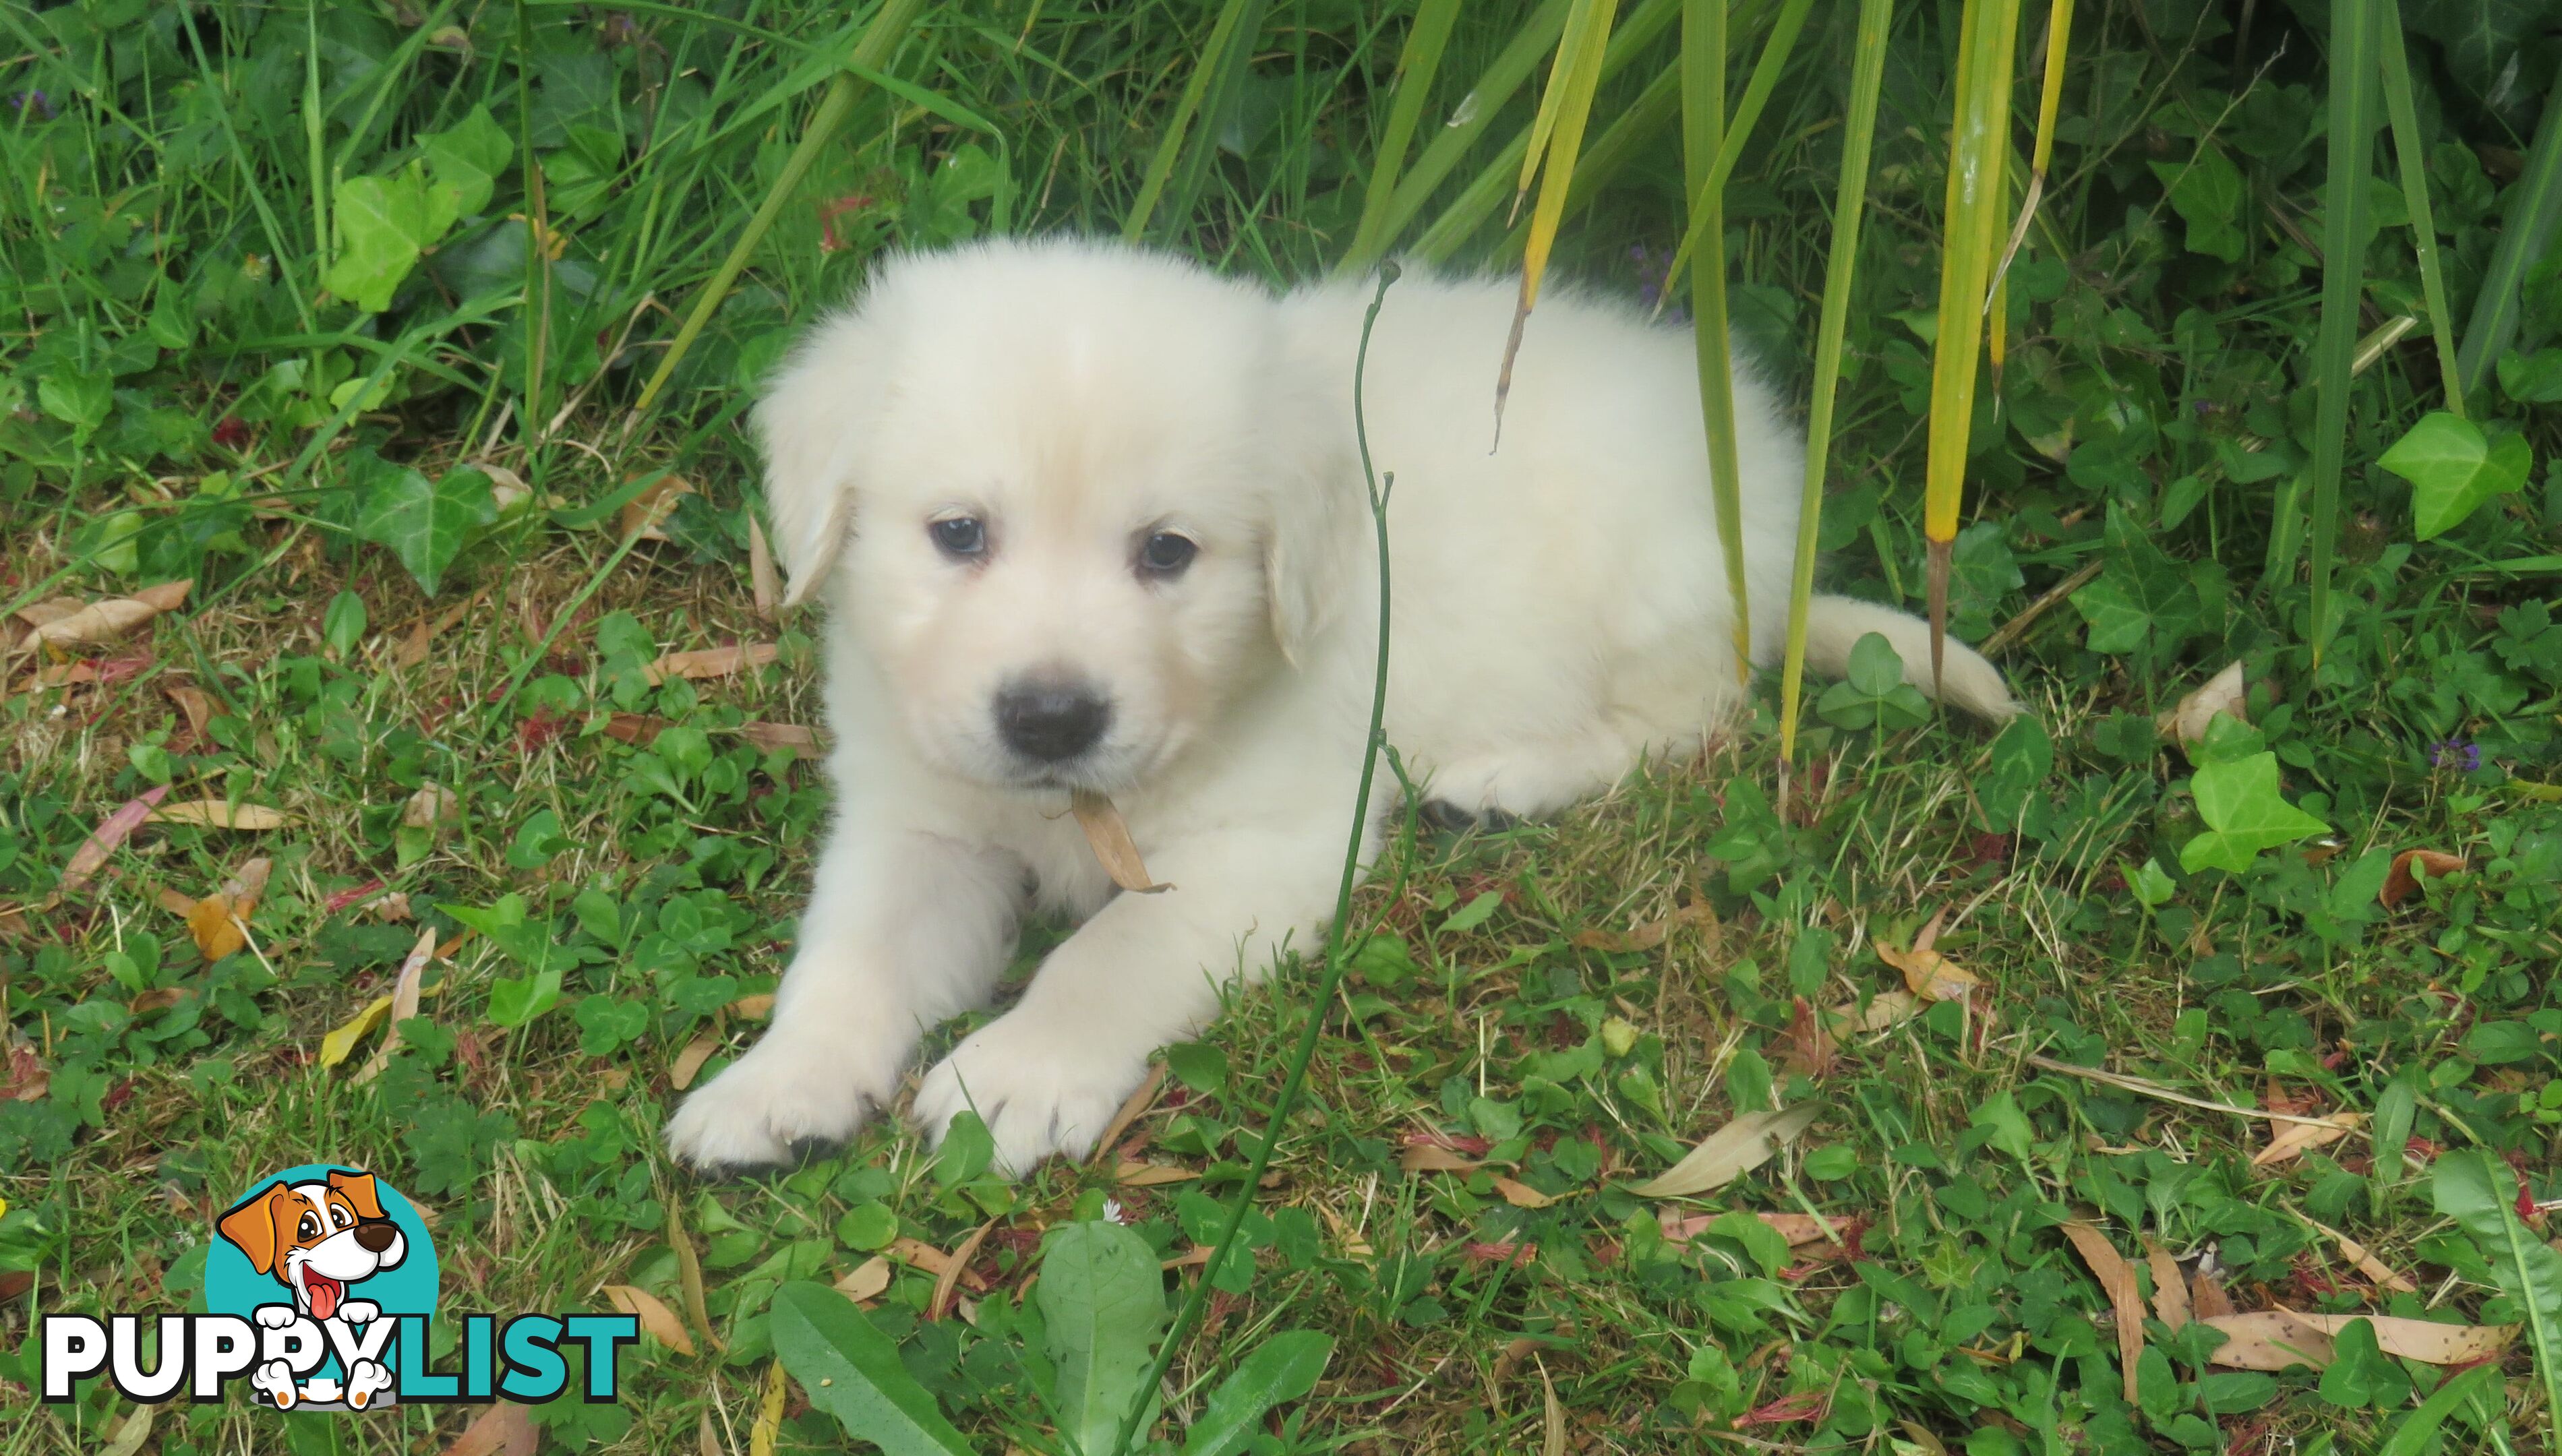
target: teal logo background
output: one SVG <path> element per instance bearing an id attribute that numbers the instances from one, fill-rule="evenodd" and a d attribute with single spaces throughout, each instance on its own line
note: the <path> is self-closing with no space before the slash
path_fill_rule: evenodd
<path id="1" fill-rule="evenodd" d="M 386 1321 L 401 1315 L 432 1316 L 440 1291 L 439 1269 L 429 1230 L 409 1200 L 377 1174 L 374 1187 L 384 1211 L 404 1235 L 405 1251 L 401 1262 L 349 1287 L 346 1298 L 373 1301 Z M 210 1229 L 203 1298 L 206 1312 L 254 1320 L 258 1306 L 294 1303 L 291 1289 L 271 1275 L 258 1273 L 248 1256 L 215 1229 Z M 290 1183 L 324 1181 L 330 1172 L 361 1173 L 367 1170 L 339 1164 L 311 1164 L 291 1167 L 256 1181 L 216 1210 L 216 1217 L 280 1182 Z M 333 1354 L 313 1374 L 343 1379 L 344 1373 Z M 401 1352 L 397 1343 L 383 1354 L 384 1364 L 397 1370 Z"/>

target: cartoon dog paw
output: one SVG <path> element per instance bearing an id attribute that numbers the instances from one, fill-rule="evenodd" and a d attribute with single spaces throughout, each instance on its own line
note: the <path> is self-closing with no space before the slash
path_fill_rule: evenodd
<path id="1" fill-rule="evenodd" d="M 271 1304 L 256 1307 L 253 1317 L 261 1328 L 279 1330 L 291 1327 L 300 1317 L 295 1307 L 288 1304 Z"/>
<path id="2" fill-rule="evenodd" d="M 276 1360 L 260 1366 L 251 1373 L 250 1380 L 254 1388 L 268 1394 L 278 1410 L 290 1409 L 296 1402 L 298 1395 L 291 1369 L 285 1361 Z"/>
<path id="3" fill-rule="evenodd" d="M 337 1317 L 351 1326 L 360 1327 L 378 1318 L 381 1314 L 378 1305 L 372 1301 L 351 1299 L 341 1303 L 337 1312 Z"/>
<path id="4" fill-rule="evenodd" d="M 383 1364 L 359 1359 L 352 1365 L 346 1387 L 346 1403 L 353 1409 L 363 1409 L 373 1402 L 376 1395 L 391 1388 L 394 1378 L 393 1374 Z"/>

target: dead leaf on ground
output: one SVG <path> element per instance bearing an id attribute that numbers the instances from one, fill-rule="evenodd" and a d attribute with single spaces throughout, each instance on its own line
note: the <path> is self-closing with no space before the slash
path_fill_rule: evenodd
<path id="1" fill-rule="evenodd" d="M 1118 1185 L 1128 1187 L 1145 1187 L 1160 1186 L 1196 1180 L 1201 1176 L 1198 1172 L 1173 1166 L 1152 1164 L 1136 1160 L 1123 1162 L 1116 1166 L 1113 1182 Z"/>
<path id="2" fill-rule="evenodd" d="M 2237 1312 L 2217 1275 L 2202 1263 L 2189 1279 L 2189 1297 L 2192 1320 L 2210 1320 L 2233 1316 Z"/>
<path id="3" fill-rule="evenodd" d="M 139 1405 L 130 1409 L 114 1428 L 114 1435 L 98 1448 L 98 1456 L 136 1456 L 151 1434 L 159 1408 L 152 1405 Z"/>
<path id="4" fill-rule="evenodd" d="M 1836 1005 L 1826 1012 L 1827 1020 L 1836 1028 L 1871 1033 L 1886 1030 L 1911 1019 L 1922 1009 L 1922 1001 L 1908 990 L 1890 990 L 1871 997 L 1865 1010 L 1855 1001 Z"/>
<path id="5" fill-rule="evenodd" d="M 753 721 L 741 725 L 736 731 L 751 744 L 766 752 L 788 747 L 804 754 L 816 752 L 821 746 L 818 732 L 811 727 L 794 724 Z"/>
<path id="6" fill-rule="evenodd" d="M 394 665 L 401 668 L 415 667 L 429 659 L 436 638 L 458 623 L 487 596 L 484 589 L 441 614 L 421 617 L 394 654 Z"/>
<path id="7" fill-rule="evenodd" d="M 185 913 L 188 929 L 203 958 L 209 963 L 219 961 L 245 948 L 249 941 L 245 930 L 272 874 L 273 861 L 264 855 L 249 860 L 213 894 L 190 904 Z"/>
<path id="8" fill-rule="evenodd" d="M 1911 993 L 1924 1001 L 1962 1001 L 1983 983 L 1971 973 L 1932 949 L 1946 913 L 1944 908 L 1932 916 L 1916 937 L 1911 950 L 1902 950 L 1880 939 L 1875 946 L 1880 957 L 1904 975 Z"/>
<path id="9" fill-rule="evenodd" d="M 2353 1320 L 2370 1320 L 2382 1354 L 2438 1365 L 2466 1365 L 2499 1355 L 2513 1340 L 2520 1327 L 2453 1325 L 2406 1318 L 2335 1314 L 2311 1314 L 2277 1310 L 2211 1317 L 2201 1321 L 2225 1333 L 2229 1339 L 2210 1356 L 2211 1363 L 2233 1368 L 2280 1370 L 2298 1364 L 2324 1368 L 2332 1358 L 2334 1337 Z"/>
<path id="10" fill-rule="evenodd" d="M 539 1440 L 539 1429 L 532 1423 L 528 1406 L 502 1400 L 485 1408 L 445 1450 L 444 1456 L 534 1456 Z"/>
<path id="11" fill-rule="evenodd" d="M 670 1085 L 674 1090 L 683 1091 L 691 1085 L 703 1066 L 722 1044 L 722 1037 L 715 1031 L 705 1030 L 694 1037 L 681 1049 L 671 1064 L 669 1074 Z"/>
<path id="12" fill-rule="evenodd" d="M 86 599 L 68 594 L 31 603 L 18 609 L 13 615 L 32 629 L 65 619 L 83 610 L 88 604 Z"/>
<path id="13" fill-rule="evenodd" d="M 1663 944 L 1673 929 L 1686 924 L 1713 926 L 1718 921 L 1714 909 L 1704 901 L 1692 900 L 1661 918 L 1640 924 L 1623 933 L 1594 928 L 1578 932 L 1570 939 L 1574 947 L 1612 953 L 1625 953 L 1651 950 Z"/>
<path id="14" fill-rule="evenodd" d="M 77 849 L 65 869 L 60 886 L 60 894 L 67 895 L 79 893 L 89 886 L 113 852 L 152 813 L 169 792 L 169 785 L 156 787 L 121 806 L 98 824 Z"/>
<path id="15" fill-rule="evenodd" d="M 1071 796 L 1071 810 L 1097 857 L 1117 887 L 1139 893 L 1158 893 L 1175 888 L 1170 884 L 1157 882 L 1150 876 L 1120 812 L 1107 796 L 1078 789 Z"/>
<path id="16" fill-rule="evenodd" d="M 955 1267 L 954 1256 L 932 1245 L 911 1237 L 901 1236 L 893 1241 L 885 1252 L 889 1257 L 936 1276 L 939 1281 L 946 1271 Z M 986 1280 L 962 1266 L 956 1277 L 960 1284 L 977 1293 L 985 1293 L 988 1287 Z"/>
<path id="17" fill-rule="evenodd" d="M 519 473 L 507 466 L 484 458 L 464 462 L 478 469 L 490 479 L 493 502 L 500 513 L 504 514 L 517 502 L 525 499 L 533 493 Z"/>
<path id="18" fill-rule="evenodd" d="M 1319 1202 L 1318 1210 L 1346 1256 L 1356 1261 L 1366 1261 L 1373 1256 L 1374 1250 L 1357 1226 L 1346 1221 L 1331 1205 Z"/>
<path id="19" fill-rule="evenodd" d="M 603 730 L 607 735 L 625 743 L 642 747 L 650 746 L 661 732 L 674 725 L 671 720 L 658 716 L 617 711 L 611 714 Z"/>
<path id="20" fill-rule="evenodd" d="M 173 684 L 162 687 L 163 693 L 179 708 L 187 723 L 191 735 L 199 741 L 206 739 L 214 707 L 212 701 L 204 691 L 196 687 L 182 684 Z"/>
<path id="21" fill-rule="evenodd" d="M 684 1308 L 692 1327 L 703 1331 L 714 1350 L 725 1351 L 727 1346 L 712 1325 L 707 1312 L 703 1277 L 698 1254 L 681 1221 L 681 1209 L 672 1194 L 665 1200 L 667 1240 L 676 1259 Z"/>
<path id="22" fill-rule="evenodd" d="M 389 1025 L 382 1043 L 356 1075 L 355 1081 L 361 1085 L 379 1075 L 400 1043 L 399 1023 L 420 1013 L 424 972 L 436 954 L 436 933 L 433 927 L 422 928 L 419 939 L 406 958 L 396 977 L 387 1017 Z"/>
<path id="23" fill-rule="evenodd" d="M 1481 1162 L 1468 1159 L 1445 1147 L 1430 1143 L 1418 1143 L 1407 1146 L 1400 1155 L 1400 1168 L 1409 1173 L 1443 1172 L 1470 1173 L 1483 1166 Z"/>
<path id="24" fill-rule="evenodd" d="M 245 803 L 235 804 L 219 797 L 159 806 L 148 813 L 147 821 L 185 824 L 245 831 L 268 831 L 288 826 L 294 822 L 292 817 L 271 807 Z"/>
<path id="25" fill-rule="evenodd" d="M 2190 1299 L 2186 1278 L 2177 1261 L 2157 1239 L 2147 1234 L 2143 1239 L 2148 1267 L 2154 1283 L 2153 1307 L 2154 1317 L 2175 1334 L 2191 1320 Z"/>
<path id="26" fill-rule="evenodd" d="M 1509 1177 L 1498 1177 L 1492 1181 L 1495 1190 L 1508 1204 L 1525 1209 L 1545 1208 L 1557 1202 L 1562 1195 L 1548 1194 Z"/>
<path id="27" fill-rule="evenodd" d="M 1750 1215 L 1782 1236 L 1792 1249 L 1811 1245 L 1836 1244 L 1865 1224 L 1859 1219 L 1839 1217 L 1818 1221 L 1814 1216 L 1797 1212 L 1755 1211 Z M 1685 1243 L 1705 1232 L 1723 1213 L 1714 1212 L 1681 1214 L 1668 1207 L 1658 1210 L 1658 1224 L 1668 1242 Z"/>
<path id="28" fill-rule="evenodd" d="M 662 527 L 664 520 L 673 512 L 684 495 L 694 493 L 695 487 L 683 476 L 670 472 L 651 484 L 624 506 L 620 516 L 620 533 L 624 538 L 662 542 L 669 540 Z"/>
<path id="29" fill-rule="evenodd" d="M 772 643 L 734 643 L 726 646 L 665 653 L 643 669 L 647 680 L 653 687 L 672 677 L 698 680 L 729 676 L 746 669 L 770 664 L 779 659 L 779 645 Z"/>
<path id="30" fill-rule="evenodd" d="M 771 1016 L 775 1003 L 775 996 L 769 993 L 741 997 L 727 1003 L 723 1009 L 730 1015 L 751 1019 L 763 1019 Z"/>
<path id="31" fill-rule="evenodd" d="M 192 990 L 176 987 L 159 987 L 140 993 L 128 1002 L 128 1010 L 137 1017 L 151 1012 L 168 1009 L 196 994 Z"/>
<path id="32" fill-rule="evenodd" d="M 1720 1187 L 1770 1159 L 1780 1147 L 1799 1135 L 1815 1120 L 1817 1105 L 1808 1103 L 1781 1111 L 1744 1113 L 1710 1135 L 1666 1173 L 1628 1190 L 1639 1197 L 1690 1196 Z"/>
<path id="33" fill-rule="evenodd" d="M 771 1364 L 756 1417 L 750 1432 L 750 1456 L 773 1456 L 777 1445 L 788 1392 L 787 1373 L 779 1359 Z"/>
<path id="34" fill-rule="evenodd" d="M 1127 1130 L 1153 1107 L 1165 1084 L 1169 1073 L 1167 1065 L 1161 1061 L 1154 1064 L 1145 1080 L 1125 1099 L 1099 1141 L 1093 1157 L 1096 1162 L 1112 1157 Z"/>
<path id="35" fill-rule="evenodd" d="M 2343 1233 L 2306 1217 L 2305 1222 L 2331 1239 L 2344 1257 L 2369 1280 L 2380 1288 L 2402 1293 L 2418 1293 L 2416 1284 L 2375 1256 L 2367 1247 Z"/>
<path id="36" fill-rule="evenodd" d="M 2131 1404 L 2137 1399 L 2136 1383 L 2143 1347 L 2144 1304 L 2134 1272 L 2104 1233 L 2087 1221 L 2076 1219 L 2064 1222 L 2064 1232 L 2111 1299 L 2124 1398 Z"/>
<path id="37" fill-rule="evenodd" d="M 1820 1079 L 1828 1073 L 1835 1061 L 1835 1043 L 1826 1024 L 1826 1017 L 1817 1013 L 1806 997 L 1798 996 L 1793 999 L 1791 1018 L 1782 1035 L 1785 1050 L 1781 1070 Z"/>
<path id="38" fill-rule="evenodd" d="M 2464 872 L 2469 866 L 2464 856 L 2442 851 L 2415 848 L 2399 852 L 2391 863 L 2387 877 L 2378 894 L 2379 903 L 2387 907 L 2394 907 L 2420 893 L 2420 872 L 2433 881 L 2446 876 Z"/>
<path id="39" fill-rule="evenodd" d="M 770 621 L 775 618 L 782 595 L 780 580 L 769 544 L 756 515 L 751 511 L 749 515 L 749 560 L 752 596 L 757 615 Z"/>
<path id="40" fill-rule="evenodd" d="M 995 1224 L 993 1219 L 979 1226 L 948 1256 L 945 1266 L 939 1273 L 925 1312 L 927 1320 L 940 1320 L 948 1314 L 960 1280 L 969 1273 L 969 1265 Z M 986 1287 L 984 1281 L 974 1281 L 974 1287 L 983 1291 Z"/>
<path id="41" fill-rule="evenodd" d="M 2339 1141 L 2365 1122 L 2365 1113 L 2343 1112 L 2330 1117 L 2311 1121 L 2291 1121 L 2276 1124 L 2271 1143 L 2250 1160 L 2254 1168 L 2267 1168 L 2289 1162 L 2305 1153 Z"/>
<path id="42" fill-rule="evenodd" d="M 2237 659 L 2156 718 L 2157 731 L 2164 740 L 2177 743 L 2185 755 L 2204 739 L 2212 720 L 2219 712 L 2248 727 L 2246 708 L 2247 688 L 2243 663 Z"/>
<path id="43" fill-rule="evenodd" d="M 0 1032 L 0 1041 L 5 1041 L 5 1048 L 0 1050 L 0 1101 L 34 1101 L 47 1095 L 50 1088 L 50 1068 L 43 1060 L 32 1040 L 21 1031 L 11 1029 Z"/>
<path id="44" fill-rule="evenodd" d="M 318 1055 L 319 1065 L 324 1069 L 334 1067 L 344 1062 L 362 1040 L 386 1020 L 393 1004 L 392 997 L 386 995 L 376 997 L 353 1016 L 323 1035 Z"/>
<path id="45" fill-rule="evenodd" d="M 681 1356 L 692 1357 L 697 1353 L 693 1340 L 671 1309 L 646 1290 L 629 1284 L 607 1284 L 602 1291 L 617 1309 L 638 1319 L 640 1326 L 662 1346 Z"/>
<path id="46" fill-rule="evenodd" d="M 834 1282 L 833 1288 L 855 1302 L 861 1303 L 876 1299 L 888 1289 L 892 1277 L 891 1266 L 886 1258 L 874 1255 Z"/>
<path id="47" fill-rule="evenodd" d="M 462 807 L 459 795 L 433 782 L 423 784 L 405 803 L 401 819 L 402 826 L 415 829 L 426 829 L 458 822 Z"/>
<path id="48" fill-rule="evenodd" d="M 126 597 L 105 599 L 36 624 L 19 645 L 63 647 L 104 641 L 119 637 L 151 622 L 156 617 L 181 605 L 192 585 L 192 581 L 180 581 L 144 589 Z"/>
<path id="49" fill-rule="evenodd" d="M 1544 1429 L 1543 1456 L 1565 1456 L 1569 1449 L 1564 1411 L 1542 1360 L 1538 1365 L 1543 1388 L 1544 1406 Z"/>

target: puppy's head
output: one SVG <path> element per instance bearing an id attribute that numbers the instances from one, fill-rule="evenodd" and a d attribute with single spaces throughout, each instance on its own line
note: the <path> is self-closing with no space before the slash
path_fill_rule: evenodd
<path id="1" fill-rule="evenodd" d="M 323 1180 L 298 1183 L 275 1182 L 226 1212 L 217 1223 L 220 1234 L 247 1255 L 258 1272 L 272 1275 L 292 1291 L 298 1308 L 317 1319 L 330 1319 L 346 1297 L 348 1286 L 404 1260 L 405 1238 L 380 1204 L 375 1179 L 372 1175 L 332 1169 Z"/>
<path id="2" fill-rule="evenodd" d="M 1324 622 L 1351 490 L 1325 394 L 1291 363 L 1271 298 L 1169 258 L 1088 245 L 1004 243 L 890 261 L 852 308 L 825 321 L 791 359 L 756 415 L 768 460 L 767 501 L 796 601 L 825 590 L 877 661 L 896 712 L 918 751 L 944 769 L 996 787 L 1117 790 L 1142 782 L 1185 749 L 1240 690 L 1290 657 Z"/>

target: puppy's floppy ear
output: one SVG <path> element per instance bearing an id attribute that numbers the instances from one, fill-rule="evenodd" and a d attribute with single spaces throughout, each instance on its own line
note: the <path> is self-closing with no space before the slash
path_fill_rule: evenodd
<path id="1" fill-rule="evenodd" d="M 258 1274 L 266 1274 L 274 1270 L 278 1234 L 272 1208 L 273 1200 L 280 1194 L 290 1196 L 286 1186 L 280 1183 L 251 1196 L 222 1215 L 217 1225 L 220 1234 L 237 1247 L 249 1258 Z"/>
<path id="2" fill-rule="evenodd" d="M 789 578 L 785 608 L 808 601 L 824 582 L 854 525 L 852 472 L 855 442 L 873 385 L 858 315 L 842 314 L 825 321 L 792 354 L 754 412 L 755 427 L 766 457 L 765 497 L 773 538 Z"/>
<path id="3" fill-rule="evenodd" d="M 1267 456 L 1283 462 L 1274 472 L 1264 550 L 1265 587 L 1272 632 L 1285 660 L 1300 665 L 1312 638 L 1332 622 L 1353 569 L 1369 569 L 1373 560 L 1351 525 L 1367 509 L 1358 455 L 1338 446 L 1322 410 L 1309 409 Z"/>
<path id="4" fill-rule="evenodd" d="M 332 1188 L 346 1196 L 361 1218 L 380 1219 L 386 1215 L 379 1199 L 375 1177 L 369 1174 L 332 1170 L 327 1175 L 327 1182 Z"/>

